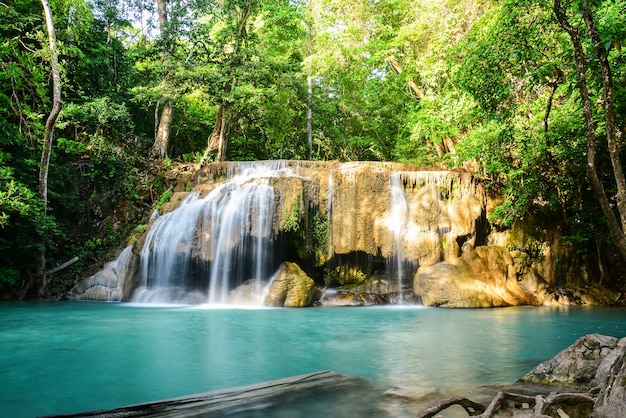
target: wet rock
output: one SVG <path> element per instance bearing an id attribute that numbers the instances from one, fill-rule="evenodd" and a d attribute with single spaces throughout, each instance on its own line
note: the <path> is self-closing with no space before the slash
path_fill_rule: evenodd
<path id="1" fill-rule="evenodd" d="M 387 299 L 381 295 L 374 293 L 361 292 L 348 290 L 336 289 L 328 289 L 323 292 L 322 298 L 320 300 L 321 305 L 326 306 L 365 306 L 384 305 L 389 303 Z"/>
<path id="2" fill-rule="evenodd" d="M 385 396 L 389 397 L 405 399 L 413 401 L 425 401 L 441 395 L 436 389 L 418 386 L 395 386 L 383 392 Z"/>
<path id="3" fill-rule="evenodd" d="M 303 307 L 312 306 L 317 294 L 314 281 L 295 263 L 286 262 L 281 265 L 275 277 L 269 287 L 267 293 L 264 303 L 266 306 L 285 307 Z"/>
<path id="4" fill-rule="evenodd" d="M 260 305 L 263 301 L 263 291 L 267 284 L 258 280 L 252 279 L 246 281 L 230 292 L 228 300 L 230 304 L 239 305 Z"/>

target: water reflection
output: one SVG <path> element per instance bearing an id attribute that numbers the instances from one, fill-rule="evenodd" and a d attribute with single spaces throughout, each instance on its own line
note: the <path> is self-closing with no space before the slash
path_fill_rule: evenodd
<path id="1" fill-rule="evenodd" d="M 387 391 L 418 394 L 455 394 L 479 386 L 511 383 L 543 360 L 549 358 L 584 334 L 599 332 L 619 337 L 626 336 L 626 309 L 544 308 L 506 308 L 475 310 L 420 309 L 395 307 L 282 309 L 204 309 L 200 307 L 141 307 L 124 304 L 75 303 L 23 304 L 9 303 L 0 305 L 0 380 L 0 408 L 6 416 L 21 417 L 123 406 L 325 370 L 330 370 L 365 379 L 370 383 L 365 394 L 342 394 L 358 404 L 335 407 L 379 412 L 370 416 L 401 416 L 414 410 L 416 403 L 382 395 Z M 320 400 L 310 399 L 311 409 Z M 285 416 L 273 406 L 276 416 Z"/>

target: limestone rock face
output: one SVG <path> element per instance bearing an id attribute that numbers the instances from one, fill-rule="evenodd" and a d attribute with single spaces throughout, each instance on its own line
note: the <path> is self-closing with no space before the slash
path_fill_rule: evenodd
<path id="1" fill-rule="evenodd" d="M 374 162 L 265 161 L 261 162 L 230 162 L 187 166 L 169 178 L 172 195 L 150 221 L 144 234 L 136 240 L 133 249 L 138 265 L 121 273 L 109 266 L 74 289 L 72 297 L 105 300 L 129 299 L 129 289 L 143 295 L 193 292 L 211 303 L 228 303 L 230 291 L 250 281 L 265 283 L 283 262 L 293 262 L 303 267 L 318 285 L 363 294 L 356 299 L 348 293 L 328 299 L 328 303 L 349 304 L 371 304 L 369 293 L 390 301 L 389 294 L 413 292 L 427 306 L 458 307 L 486 307 L 531 304 L 557 305 L 612 304 L 620 298 L 620 293 L 600 292 L 594 288 L 583 263 L 574 260 L 575 249 L 567 244 L 560 231 L 548 222 L 529 220 L 517 223 L 512 229 L 489 233 L 488 215 L 493 206 L 480 183 L 467 172 L 424 169 L 409 164 Z M 275 299 L 270 303 L 309 306 L 310 300 L 289 299 Z M 233 297 L 238 300 L 251 299 L 252 288 L 242 287 Z"/>
<path id="2" fill-rule="evenodd" d="M 137 257 L 131 252 L 131 247 L 127 247 L 116 260 L 105 264 L 104 268 L 87 279 L 81 282 L 76 286 L 72 290 L 68 297 L 75 300 L 114 301 L 120 301 L 127 297 L 131 283 L 128 279 L 131 278 L 137 265 Z"/>
<path id="3" fill-rule="evenodd" d="M 428 267 L 423 267 L 418 270 L 415 276 L 413 285 L 415 294 L 420 296 L 424 305 L 429 306 L 464 308 L 492 307 L 529 304 L 535 304 L 534 296 L 523 289 L 519 284 L 516 277 L 512 258 L 506 249 L 501 247 L 478 247 L 474 249 L 469 244 L 463 247 L 463 256 L 449 262 L 444 262 Z"/>
<path id="4" fill-rule="evenodd" d="M 295 263 L 286 262 L 280 268 L 269 287 L 264 303 L 266 306 L 285 307 L 306 307 L 312 305 L 317 293 L 314 281 Z"/>
<path id="5" fill-rule="evenodd" d="M 381 290 L 403 292 L 410 291 L 410 283 L 417 266 L 428 266 L 456 259 L 464 242 L 475 244 L 485 240 L 484 231 L 477 230 L 485 215 L 485 194 L 480 184 L 468 172 L 424 169 L 409 164 L 369 162 L 350 163 L 298 161 L 269 161 L 265 162 L 217 163 L 185 170 L 173 189 L 171 199 L 162 206 L 159 214 L 152 219 L 144 235 L 136 241 L 134 252 L 140 256 L 140 273 L 134 279 L 135 286 L 148 295 L 152 288 L 175 287 L 184 291 L 220 291 L 219 301 L 226 299 L 224 289 L 232 290 L 247 280 L 263 280 L 283 262 L 294 261 L 313 272 L 318 283 L 333 287 L 368 287 L 372 277 L 381 278 Z"/>

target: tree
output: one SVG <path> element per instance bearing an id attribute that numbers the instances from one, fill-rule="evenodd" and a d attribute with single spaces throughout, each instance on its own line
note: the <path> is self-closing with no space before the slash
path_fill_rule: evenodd
<path id="1" fill-rule="evenodd" d="M 169 98 L 165 99 L 155 134 L 155 138 L 151 154 L 160 159 L 164 159 L 167 155 L 171 128 L 174 110 L 171 100 Z M 157 0 L 157 6 L 159 27 L 163 44 L 162 59 L 164 69 L 166 73 L 164 78 L 168 78 L 168 74 L 171 70 L 171 52 L 167 49 L 171 48 L 171 41 L 169 38 L 171 35 L 168 19 L 168 5 L 167 0 Z"/>
<path id="2" fill-rule="evenodd" d="M 62 109 L 61 84 L 61 78 L 59 66 L 56 34 L 51 11 L 48 0 L 42 0 L 49 42 L 50 54 L 50 61 L 52 80 L 52 84 L 53 106 L 47 118 L 45 126 L 45 130 L 39 176 L 39 188 L 40 196 L 44 203 L 44 220 L 46 215 L 48 198 L 48 175 L 52 150 L 54 139 L 54 129 L 57 118 Z M 40 284 L 38 291 L 39 295 L 43 295 L 46 291 L 48 282 L 46 274 L 46 234 L 44 228 L 39 264 L 38 273 Z"/>
<path id="3" fill-rule="evenodd" d="M 607 146 L 613 173 L 613 179 L 617 188 L 616 199 L 616 208 L 621 220 L 621 224 L 613 208 L 606 190 L 601 180 L 597 163 L 598 140 L 596 123 L 593 112 L 593 106 L 587 82 L 588 72 L 587 55 L 584 48 L 580 27 L 572 25 L 562 5 L 560 0 L 554 0 L 554 12 L 559 23 L 565 32 L 570 36 L 574 52 L 578 89 L 580 94 L 587 133 L 587 174 L 588 180 L 606 219 L 611 237 L 622 257 L 626 262 L 626 193 L 626 183 L 620 157 L 621 146 L 620 141 L 621 132 L 616 125 L 614 103 L 614 88 L 610 61 L 608 56 L 609 52 L 605 46 L 607 40 L 601 39 L 590 4 L 587 0 L 583 0 L 581 10 L 587 36 L 591 43 L 591 47 L 601 71 L 603 100 L 604 104 L 604 129 L 606 133 Z M 620 43 L 620 39 L 608 38 L 609 48 L 615 41 Z"/>
<path id="4" fill-rule="evenodd" d="M 221 36 L 226 35 L 225 44 L 221 47 L 226 49 L 227 57 L 223 64 L 231 67 L 236 67 L 243 64 L 245 57 L 240 49 L 245 48 L 249 33 L 248 27 L 253 11 L 259 6 L 255 0 L 236 0 L 225 3 L 222 10 L 224 22 L 227 25 Z M 238 81 L 235 68 L 222 68 L 226 76 L 222 89 L 222 98 L 217 115 L 214 127 L 209 137 L 207 146 L 201 162 L 206 162 L 210 152 L 218 151 L 215 160 L 219 162 L 225 161 L 230 127 L 236 117 L 231 112 L 230 96 Z"/>

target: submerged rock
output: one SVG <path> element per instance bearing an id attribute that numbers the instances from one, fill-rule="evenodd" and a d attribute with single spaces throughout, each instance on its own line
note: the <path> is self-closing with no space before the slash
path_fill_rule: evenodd
<path id="1" fill-rule="evenodd" d="M 321 305 L 326 306 L 365 306 L 384 305 L 390 303 L 385 297 L 380 294 L 338 289 L 329 289 L 324 291 L 321 299 L 320 300 Z"/>

